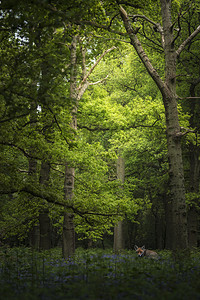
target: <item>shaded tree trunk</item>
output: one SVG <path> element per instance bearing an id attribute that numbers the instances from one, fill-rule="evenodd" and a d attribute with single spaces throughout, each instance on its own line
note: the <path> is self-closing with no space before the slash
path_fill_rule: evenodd
<path id="1" fill-rule="evenodd" d="M 40 238 L 39 224 L 35 224 L 29 233 L 29 240 L 30 246 L 34 249 L 39 250 Z M 38 180 L 37 175 L 37 160 L 33 158 L 31 158 L 31 155 L 34 153 L 34 149 L 29 149 L 30 158 L 28 160 L 29 167 L 28 170 L 28 174 L 30 178 L 33 182 Z M 31 104 L 32 112 L 30 116 L 30 126 L 33 127 L 37 120 L 37 114 L 36 110 L 35 103 L 32 102 Z M 30 195 L 29 197 L 29 201 L 31 201 L 33 197 L 33 196 Z"/>
<path id="2" fill-rule="evenodd" d="M 77 131 L 77 104 L 78 106 L 77 99 L 77 77 L 76 79 L 77 73 L 77 50 L 78 36 L 74 36 L 70 47 L 71 59 L 70 87 L 70 99 L 73 106 L 71 114 L 71 127 L 73 131 Z M 64 213 L 63 228 L 63 237 L 62 250 L 63 256 L 66 260 L 71 256 L 73 256 L 75 252 L 75 229 L 73 221 L 74 217 L 72 213 L 70 213 L 66 210 Z M 72 205 L 73 203 L 74 177 L 75 175 L 75 167 L 70 167 L 70 163 L 66 161 L 65 166 L 65 171 L 64 194 L 64 199 L 66 204 Z"/>
<path id="3" fill-rule="evenodd" d="M 51 222 L 49 216 L 49 211 L 47 207 L 46 207 L 40 212 L 39 216 L 39 220 L 40 238 L 40 244 L 39 246 L 40 250 L 47 250 L 51 248 Z M 46 186 L 48 186 L 49 179 L 50 173 L 50 166 L 49 162 L 42 162 L 41 167 L 40 173 L 40 177 L 39 181 L 41 185 L 42 184 Z"/>
<path id="4" fill-rule="evenodd" d="M 118 252 L 124 248 L 125 241 L 124 240 L 124 229 L 123 222 L 121 219 L 114 227 L 114 243 L 113 248 L 114 252 Z M 120 179 L 121 184 L 123 184 L 125 179 L 125 165 L 124 158 L 120 156 L 119 155 L 117 162 L 117 177 L 119 181 Z M 122 186 L 121 188 L 123 188 Z"/>
<path id="5" fill-rule="evenodd" d="M 75 233 L 74 220 L 73 222 L 74 217 L 73 213 L 70 213 L 67 211 L 64 212 L 63 231 L 63 241 L 62 248 L 63 256 L 66 260 L 67 259 L 74 255 L 75 251 Z M 68 167 L 68 164 L 66 164 L 65 169 L 65 181 L 64 185 L 65 203 L 71 204 L 72 206 L 73 202 L 74 179 L 75 169 L 71 167 Z"/>

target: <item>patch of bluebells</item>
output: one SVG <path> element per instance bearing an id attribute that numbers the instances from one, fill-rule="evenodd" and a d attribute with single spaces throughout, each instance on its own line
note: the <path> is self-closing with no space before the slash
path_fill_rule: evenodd
<path id="1" fill-rule="evenodd" d="M 200 300 L 200 286 L 199 282 L 200 266 L 200 258 L 198 253 L 189 259 L 189 261 L 176 261 L 170 256 L 161 255 L 158 260 L 154 260 L 136 257 L 135 253 L 129 252 L 117 255 L 110 252 L 86 251 L 82 251 L 69 260 L 65 260 L 59 257 L 55 257 L 47 253 L 34 253 L 26 249 L 16 249 L 5 255 L 1 255 L 0 266 L 0 295 L 5 299 L 12 299 L 12 297 L 8 298 L 6 293 L 10 293 L 14 300 L 23 298 L 29 300 L 31 290 L 31 299 L 51 300 L 68 299 L 102 299 L 106 300 L 115 299 L 155 299 L 159 298 L 164 299 L 186 299 L 193 297 Z"/>

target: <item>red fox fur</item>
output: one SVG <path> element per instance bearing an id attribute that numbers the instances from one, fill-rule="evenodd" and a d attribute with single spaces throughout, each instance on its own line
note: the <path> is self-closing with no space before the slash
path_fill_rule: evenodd
<path id="1" fill-rule="evenodd" d="M 134 246 L 134 250 L 135 248 L 137 255 L 138 253 L 138 257 L 144 257 L 144 256 L 152 258 L 158 258 L 158 254 L 156 252 L 146 249 L 145 250 L 145 246 L 139 247 L 136 245 Z"/>

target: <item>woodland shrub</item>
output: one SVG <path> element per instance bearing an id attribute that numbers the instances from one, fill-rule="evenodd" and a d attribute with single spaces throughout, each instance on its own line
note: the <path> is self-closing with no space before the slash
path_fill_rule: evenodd
<path id="1" fill-rule="evenodd" d="M 200 284 L 199 280 L 200 268 L 200 253 L 196 251 L 186 255 L 172 254 L 167 251 L 159 252 L 160 258 L 156 260 L 145 258 L 138 258 L 134 252 L 130 251 L 126 251 L 117 255 L 112 253 L 112 250 L 87 250 L 77 249 L 75 256 L 69 260 L 65 260 L 61 258 L 61 249 L 56 249 L 39 253 L 32 251 L 28 248 L 2 248 L 0 254 L 0 299 L 23 299 L 32 300 L 39 299 L 43 300 L 76 299 L 140 299 L 188 299 L 192 297 L 196 299 L 200 299 Z"/>

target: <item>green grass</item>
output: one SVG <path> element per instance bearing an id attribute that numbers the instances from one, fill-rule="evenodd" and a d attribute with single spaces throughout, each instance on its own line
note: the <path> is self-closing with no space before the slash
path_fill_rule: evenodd
<path id="1" fill-rule="evenodd" d="M 29 248 L 18 248 L 6 249 L 1 249 L 0 256 L 0 299 L 31 300 L 39 299 L 43 300 L 76 299 L 88 300 L 92 299 L 96 300 L 101 299 L 105 300 L 116 299 L 160 299 L 200 299 L 200 254 L 198 251 L 189 253 L 176 253 L 172 254 L 166 251 L 160 252 L 160 256 L 158 260 L 137 257 L 134 251 L 126 251 L 118 255 L 113 254 L 111 250 L 105 251 L 99 249 L 95 250 L 87 250 L 77 249 L 76 254 L 73 259 L 67 261 L 61 258 L 61 249 L 56 249 L 40 253 L 31 251 Z"/>

